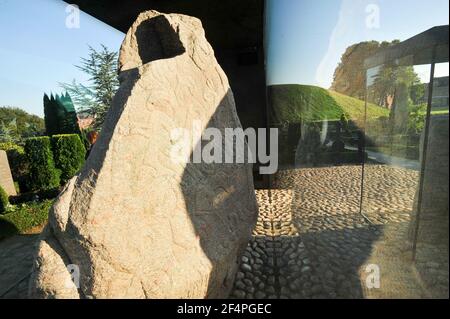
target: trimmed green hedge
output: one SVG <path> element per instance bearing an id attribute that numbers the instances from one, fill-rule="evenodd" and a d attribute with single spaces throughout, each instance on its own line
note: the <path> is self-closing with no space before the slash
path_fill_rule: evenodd
<path id="1" fill-rule="evenodd" d="M 27 181 L 28 188 L 31 190 L 46 190 L 58 187 L 60 183 L 60 171 L 56 169 L 51 146 L 51 141 L 49 137 L 36 137 L 27 139 L 25 143 L 25 152 L 27 156 L 29 164 L 29 175 Z"/>
<path id="2" fill-rule="evenodd" d="M 33 202 L 25 203 L 15 206 L 11 206 L 7 211 L 5 215 L 0 215 L 0 240 L 15 235 L 24 233 L 35 227 L 44 225 L 48 219 L 48 212 L 54 200 L 47 200 L 42 202 Z"/>
<path id="3" fill-rule="evenodd" d="M 9 197 L 5 190 L 0 185 L 0 214 L 4 213 L 7 209 L 9 205 Z"/>
<path id="4" fill-rule="evenodd" d="M 52 141 L 53 153 L 55 162 L 55 166 L 61 171 L 61 181 L 64 183 L 70 179 L 80 170 L 83 165 L 85 160 L 86 150 L 78 134 L 64 134 L 60 135 L 56 135 L 52 136 Z"/>

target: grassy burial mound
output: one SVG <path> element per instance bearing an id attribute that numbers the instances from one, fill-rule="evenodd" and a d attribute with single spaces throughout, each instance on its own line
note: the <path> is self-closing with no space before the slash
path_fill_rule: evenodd
<path id="1" fill-rule="evenodd" d="M 332 91 L 315 86 L 290 84 L 288 85 L 275 85 L 268 88 L 269 105 L 271 105 L 272 119 L 276 122 L 280 123 L 285 122 L 294 123 L 298 123 L 302 121 L 324 121 L 322 120 L 334 121 L 339 120 L 343 113 L 348 119 L 360 123 L 364 120 L 365 106 L 365 102 L 361 100 Z M 384 116 L 389 116 L 389 110 L 372 104 L 368 104 L 367 113 L 368 119 L 372 119 Z"/>
<path id="2" fill-rule="evenodd" d="M 268 97 L 269 99 L 271 124 L 280 128 L 280 139 L 284 146 L 280 151 L 280 163 L 288 165 L 301 165 L 312 166 L 348 163 L 359 163 L 365 155 L 357 151 L 345 149 L 345 145 L 359 148 L 362 128 L 364 124 L 365 102 L 361 100 L 315 86 L 297 85 L 277 85 L 269 87 Z M 389 116 L 389 110 L 369 103 L 367 110 L 367 116 L 369 120 Z M 346 125 L 341 122 L 342 114 L 348 121 Z M 304 137 L 300 140 L 302 134 L 300 128 L 303 124 Z M 322 123 L 327 122 L 327 128 L 323 131 Z M 323 132 L 327 133 L 323 137 Z"/>

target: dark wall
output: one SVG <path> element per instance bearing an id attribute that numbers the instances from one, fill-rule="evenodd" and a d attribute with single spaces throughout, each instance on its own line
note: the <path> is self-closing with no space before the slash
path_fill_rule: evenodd
<path id="1" fill-rule="evenodd" d="M 241 122 L 244 128 L 252 127 L 256 128 L 261 127 L 266 127 L 265 100 L 265 73 L 263 59 L 264 59 L 262 49 L 249 48 L 251 49 L 221 50 L 216 51 L 216 56 L 219 63 L 227 74 L 236 102 L 237 108 Z"/>

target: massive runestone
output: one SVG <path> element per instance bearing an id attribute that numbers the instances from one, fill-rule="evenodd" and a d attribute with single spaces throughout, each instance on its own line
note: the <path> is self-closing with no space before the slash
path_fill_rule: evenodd
<path id="1" fill-rule="evenodd" d="M 203 130 L 209 127 L 219 128 L 222 133 L 228 128 L 241 128 L 233 96 L 226 76 L 216 61 L 213 50 L 207 41 L 200 20 L 188 16 L 147 11 L 141 14 L 128 32 L 120 50 L 119 67 L 121 85 L 108 114 L 100 136 L 80 174 L 67 184 L 50 211 L 49 222 L 41 237 L 30 283 L 29 295 L 34 298 L 226 298 L 232 286 L 240 257 L 250 237 L 258 213 L 250 164 L 210 164 L 173 160 L 173 150 L 181 137 L 173 132 L 177 128 L 190 129 L 196 120 Z M 196 142 L 177 155 L 187 158 L 200 143 Z"/>

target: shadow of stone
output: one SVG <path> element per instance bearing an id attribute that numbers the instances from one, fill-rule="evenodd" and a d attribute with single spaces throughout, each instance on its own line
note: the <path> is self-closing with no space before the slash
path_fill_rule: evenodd
<path id="1" fill-rule="evenodd" d="M 301 260 L 292 260 L 287 256 L 280 256 L 279 261 L 281 282 L 286 282 L 285 286 L 280 286 L 281 295 L 297 298 L 363 298 L 363 288 L 361 284 L 361 272 L 373 251 L 373 246 L 380 238 L 382 226 L 372 226 L 359 212 L 361 191 L 360 189 L 361 167 L 350 166 L 342 167 L 336 167 L 332 167 L 303 169 L 279 172 L 275 179 L 275 186 L 292 191 L 293 196 L 290 205 L 290 214 L 292 214 L 292 223 L 299 233 L 298 238 L 292 237 L 281 237 L 280 241 L 285 242 L 282 246 L 298 246 L 294 241 L 302 242 L 305 247 L 305 257 Z"/>
<path id="2" fill-rule="evenodd" d="M 240 261 L 239 257 L 243 254 L 248 242 L 251 238 L 251 231 L 257 215 L 256 201 L 250 202 L 254 195 L 252 175 L 248 164 L 237 164 L 215 163 L 211 164 L 201 163 L 197 164 L 190 162 L 185 167 L 180 185 L 184 196 L 186 207 L 203 251 L 210 261 L 212 268 L 209 278 L 207 298 L 226 298 L 231 291 Z M 232 94 L 230 89 L 227 94 L 221 101 L 206 127 L 219 129 L 223 138 L 225 135 L 225 128 L 236 128 L 239 123 L 233 115 L 229 99 Z M 225 150 L 225 138 L 222 142 L 222 149 Z M 248 240 L 242 240 L 248 233 Z M 195 147 L 200 149 L 199 141 Z M 226 160 L 222 153 L 223 162 Z M 253 210 L 254 214 L 248 215 Z"/>
<path id="3" fill-rule="evenodd" d="M 170 25 L 169 21 L 163 16 L 157 16 L 149 20 L 146 20 L 139 25 L 135 34 L 137 39 L 139 55 L 143 64 L 149 63 L 149 62 L 162 59 L 168 59 L 185 53 L 185 49 L 180 40 L 178 35 Z"/>
<path id="4" fill-rule="evenodd" d="M 369 226 L 359 229 L 326 230 L 326 231 L 306 233 L 301 235 L 303 241 L 311 259 L 311 265 L 315 272 L 315 276 L 319 278 L 323 288 L 322 294 L 318 296 L 329 298 L 348 298 L 352 299 L 364 297 L 361 279 L 361 271 L 364 271 L 365 262 L 371 257 L 373 243 L 379 239 L 381 232 L 382 226 Z M 314 282 L 310 284 L 313 286 Z"/>

